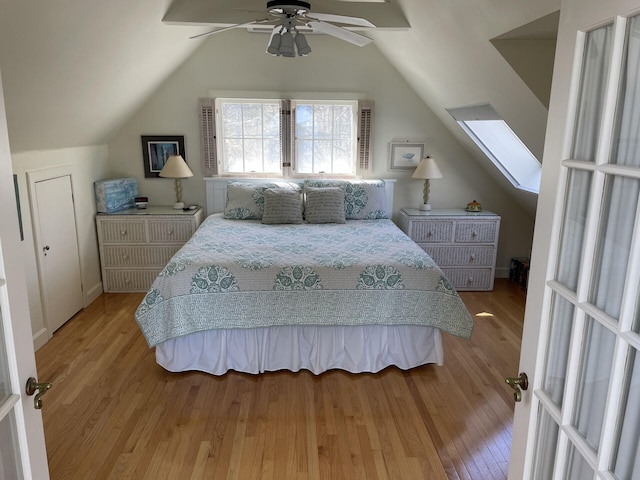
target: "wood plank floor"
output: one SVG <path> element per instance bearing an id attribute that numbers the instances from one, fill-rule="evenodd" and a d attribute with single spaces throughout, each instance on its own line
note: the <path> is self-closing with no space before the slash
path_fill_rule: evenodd
<path id="1" fill-rule="evenodd" d="M 428 365 L 405 372 L 391 367 L 378 374 L 351 374 L 335 370 L 318 376 L 305 372 L 280 372 L 252 375 L 231 372 L 219 377 L 198 373 L 171 374 L 155 364 L 154 351 L 148 348 L 132 316 L 143 294 L 105 294 L 61 328 L 36 354 L 40 380 L 53 382 L 53 387 L 43 398 L 43 412 L 50 471 L 52 480 L 121 479 L 427 479 L 506 479 L 511 439 L 513 396 L 502 378 L 517 375 L 525 293 L 519 286 L 498 278 L 494 292 L 468 292 L 460 295 L 477 321 L 471 341 L 444 334 L 445 367 Z"/>

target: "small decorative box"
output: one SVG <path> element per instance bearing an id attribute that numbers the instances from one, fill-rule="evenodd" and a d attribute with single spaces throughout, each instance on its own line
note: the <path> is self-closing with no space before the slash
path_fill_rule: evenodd
<path id="1" fill-rule="evenodd" d="M 110 213 L 136 207 L 135 199 L 138 195 L 138 187 L 136 178 L 122 178 L 108 180 L 96 181 L 94 185 L 97 208 L 97 211 L 101 213 Z"/>

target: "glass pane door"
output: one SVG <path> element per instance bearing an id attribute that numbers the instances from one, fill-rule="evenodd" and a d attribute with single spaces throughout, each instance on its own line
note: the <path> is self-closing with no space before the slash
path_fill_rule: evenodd
<path id="1" fill-rule="evenodd" d="M 640 86 L 640 16 L 618 19 L 581 35 L 580 86 L 575 94 L 571 125 L 573 134 L 565 148 L 569 156 L 562 161 L 564 182 L 560 197 L 562 204 L 557 251 L 553 252 L 552 278 L 546 285 L 550 298 L 542 380 L 535 393 L 538 404 L 536 439 L 529 475 L 533 478 L 576 479 L 640 479 L 640 386 L 639 335 L 640 277 L 637 266 L 640 259 Z"/>
<path id="2" fill-rule="evenodd" d="M 22 469 L 20 465 L 19 447 L 17 441 L 17 434 L 13 407 L 18 401 L 19 397 L 12 394 L 4 332 L 4 325 L 2 317 L 2 309 L 0 305 L 0 328 L 3 330 L 0 333 L 0 480 L 10 480 L 23 478 L 21 473 Z M 3 288 L 4 281 L 0 280 L 0 289 Z"/>

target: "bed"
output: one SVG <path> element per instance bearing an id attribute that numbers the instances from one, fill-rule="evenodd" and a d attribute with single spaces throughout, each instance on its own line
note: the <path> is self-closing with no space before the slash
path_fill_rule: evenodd
<path id="1" fill-rule="evenodd" d="M 317 374 L 334 368 L 354 372 L 377 372 L 391 365 L 406 369 L 429 363 L 443 364 L 441 331 L 468 338 L 473 330 L 472 319 L 454 288 L 430 257 L 388 219 L 388 185 L 384 181 L 356 182 L 317 181 L 313 182 L 230 182 L 223 212 L 209 215 L 191 239 L 178 251 L 155 280 L 134 315 L 150 347 L 155 347 L 157 364 L 172 372 L 196 370 L 220 376 L 230 370 L 256 374 L 268 371 L 305 369 Z"/>

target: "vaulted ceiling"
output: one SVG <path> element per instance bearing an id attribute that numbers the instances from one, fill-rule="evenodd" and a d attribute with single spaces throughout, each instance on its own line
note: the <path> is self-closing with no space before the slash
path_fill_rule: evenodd
<path id="1" fill-rule="evenodd" d="M 4 87 L 11 146 L 13 152 L 105 144 L 116 129 L 139 108 L 161 83 L 203 43 L 213 37 L 190 41 L 189 36 L 210 30 L 212 26 L 247 22 L 264 16 L 266 0 L 135 0 L 65 0 L 33 2 L 17 0 L 0 0 L 0 66 Z M 312 0 L 312 11 L 363 17 L 380 27 L 364 33 L 374 39 L 374 45 L 404 77 L 425 103 L 471 151 L 475 150 L 446 112 L 447 108 L 489 102 L 512 126 L 538 158 L 542 158 L 547 111 L 544 92 L 550 80 L 554 41 L 548 27 L 542 27 L 538 21 L 559 9 L 559 0 L 396 0 L 379 1 Z"/>

